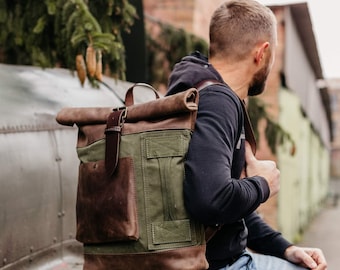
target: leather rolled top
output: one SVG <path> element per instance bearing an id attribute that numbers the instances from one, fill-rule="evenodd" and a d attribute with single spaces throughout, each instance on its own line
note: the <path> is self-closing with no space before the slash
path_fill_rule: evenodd
<path id="1" fill-rule="evenodd" d="M 195 111 L 198 109 L 198 92 L 196 88 L 191 88 L 186 91 L 154 100 L 145 103 L 133 105 L 127 108 L 127 116 L 125 120 L 127 122 L 136 122 L 142 120 L 150 120 L 162 118 L 180 113 Z M 109 115 L 114 109 L 109 107 L 83 107 L 81 108 L 63 108 L 57 115 L 56 120 L 60 125 L 72 126 L 75 124 L 79 126 L 101 124 L 105 124 Z"/>

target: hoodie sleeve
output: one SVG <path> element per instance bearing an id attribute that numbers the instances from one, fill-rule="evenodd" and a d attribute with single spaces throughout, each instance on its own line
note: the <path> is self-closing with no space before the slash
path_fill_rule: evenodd
<path id="1" fill-rule="evenodd" d="M 245 220 L 248 230 L 248 247 L 253 250 L 259 253 L 284 258 L 284 253 L 287 248 L 292 245 L 292 244 L 282 237 L 281 233 L 274 230 L 263 221 L 260 216 L 258 216 L 255 212 L 245 218 Z"/>
<path id="2" fill-rule="evenodd" d="M 262 202 L 266 201 L 269 195 L 269 188 L 267 182 L 263 178 L 258 176 L 247 178 L 240 180 L 232 178 L 233 162 L 241 162 L 242 168 L 244 164 L 244 140 L 240 149 L 235 150 L 243 124 L 243 114 L 240 102 L 235 95 L 226 91 L 218 90 L 222 87 L 216 86 L 211 86 L 200 92 L 200 96 L 199 109 L 196 124 L 189 147 L 185 167 L 184 195 L 186 207 L 193 218 L 207 225 L 216 224 L 226 224 L 235 222 L 247 216 L 257 208 Z M 240 156 L 242 160 L 232 160 L 235 156 L 233 151 L 241 151 Z"/>

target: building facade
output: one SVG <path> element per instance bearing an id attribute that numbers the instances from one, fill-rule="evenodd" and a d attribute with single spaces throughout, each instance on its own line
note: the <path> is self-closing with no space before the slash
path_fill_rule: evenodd
<path id="1" fill-rule="evenodd" d="M 331 79 L 327 80 L 327 84 L 329 92 L 330 98 L 330 105 L 332 116 L 332 130 L 333 138 L 331 150 L 331 177 L 335 180 L 340 180 L 340 79 Z"/>

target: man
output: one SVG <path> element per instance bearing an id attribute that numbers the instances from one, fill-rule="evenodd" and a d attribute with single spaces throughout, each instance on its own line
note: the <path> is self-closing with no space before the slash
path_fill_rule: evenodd
<path id="1" fill-rule="evenodd" d="M 244 117 L 241 101 L 248 96 L 261 94 L 264 89 L 266 80 L 273 63 L 277 38 L 275 17 L 269 9 L 253 0 L 229 0 L 214 12 L 210 26 L 210 56 L 209 61 L 198 52 L 184 58 L 175 67 L 170 77 L 168 95 L 196 86 L 209 79 L 222 84 L 213 84 L 201 90 L 197 120 L 185 164 L 186 176 L 184 187 L 186 207 L 191 216 L 207 226 L 216 226 L 217 231 L 207 244 L 206 255 L 211 269 L 255 269 L 260 270 L 293 269 L 326 269 L 326 262 L 321 250 L 312 248 L 303 248 L 292 245 L 277 232 L 272 229 L 254 212 L 259 205 L 279 191 L 279 171 L 273 161 L 258 161 L 252 153 L 250 146 L 244 139 Z"/>

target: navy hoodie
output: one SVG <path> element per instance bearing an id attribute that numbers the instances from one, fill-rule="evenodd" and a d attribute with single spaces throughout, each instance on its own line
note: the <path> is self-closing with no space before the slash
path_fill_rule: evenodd
<path id="1" fill-rule="evenodd" d="M 282 237 L 280 233 L 273 230 L 254 212 L 259 205 L 267 200 L 270 192 L 266 180 L 259 176 L 250 177 L 239 180 L 245 161 L 244 130 L 243 121 L 244 117 L 241 102 L 234 92 L 225 83 L 220 75 L 208 61 L 206 57 L 197 52 L 184 58 L 176 64 L 169 80 L 168 95 L 174 94 L 192 87 L 197 87 L 202 81 L 209 80 L 219 81 L 225 85 L 216 84 L 208 86 L 200 91 L 198 114 L 195 127 L 190 144 L 185 164 L 184 198 L 187 210 L 193 218 L 208 226 L 223 225 L 221 228 L 207 244 L 206 256 L 211 269 L 218 269 L 225 266 L 235 257 L 239 255 L 248 247 L 258 252 L 275 256 L 282 257 L 285 250 L 291 244 Z"/>

